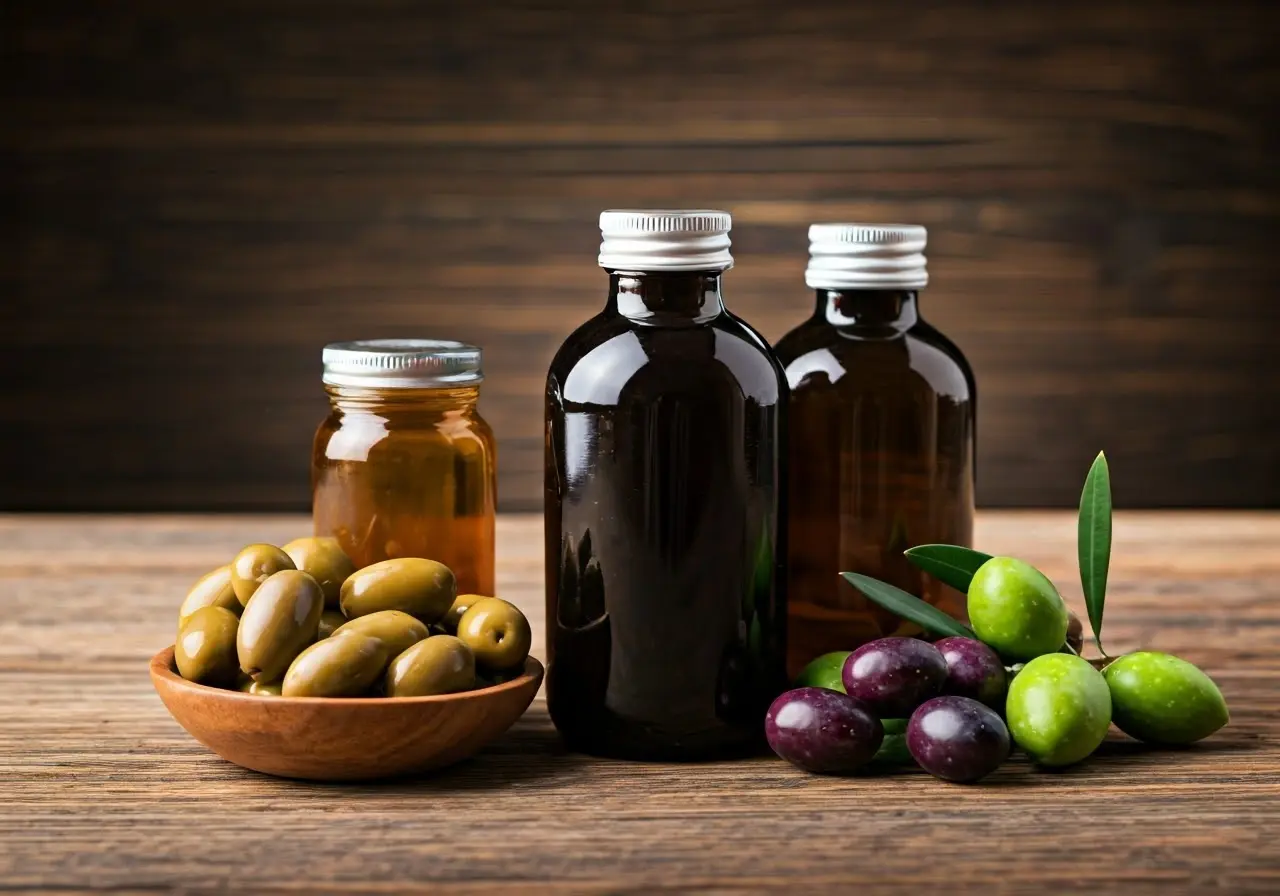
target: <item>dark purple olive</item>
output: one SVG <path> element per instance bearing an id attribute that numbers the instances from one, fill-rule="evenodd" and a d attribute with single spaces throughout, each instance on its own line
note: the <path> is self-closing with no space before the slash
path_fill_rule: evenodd
<path id="1" fill-rule="evenodd" d="M 887 637 L 870 642 L 855 650 L 846 660 L 842 670 L 842 679 L 848 694 L 864 702 L 878 718 L 907 717 L 922 702 L 941 693 L 947 674 L 947 664 L 940 652 L 932 645 L 914 638 L 900 637 Z"/>
<path id="2" fill-rule="evenodd" d="M 1010 736 L 1005 723 L 995 711 L 974 699 L 958 696 L 940 696 L 925 702 L 913 714 L 907 726 L 907 746 L 912 756 L 921 767 L 934 776 L 951 782 L 970 783 L 985 777 L 1001 765 L 1010 753 Z"/>
<path id="3" fill-rule="evenodd" d="M 1084 641 L 1084 633 L 1082 621 L 1074 611 L 1068 610 L 1068 624 L 1066 636 L 1066 644 L 1078 655 L 1082 652 Z"/>
<path id="4" fill-rule="evenodd" d="M 768 743 L 778 756 L 807 771 L 822 773 L 840 773 L 852 771 L 870 761 L 877 751 L 883 739 L 883 728 L 880 721 L 860 702 L 839 692 L 817 687 L 803 687 L 788 691 L 774 700 L 765 717 L 765 732 Z"/>
<path id="5" fill-rule="evenodd" d="M 946 694 L 973 698 L 999 711 L 1003 709 L 1008 677 L 1003 662 L 995 651 L 978 640 L 962 637 L 949 637 L 935 642 L 934 646 L 943 656 L 948 668 L 948 675 L 942 691 Z"/>

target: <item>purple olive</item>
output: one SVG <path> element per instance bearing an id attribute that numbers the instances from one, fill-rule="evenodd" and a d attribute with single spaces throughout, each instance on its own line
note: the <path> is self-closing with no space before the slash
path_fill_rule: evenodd
<path id="1" fill-rule="evenodd" d="M 1084 643 L 1084 633 L 1083 624 L 1079 616 L 1068 608 L 1068 626 L 1066 636 L 1066 644 L 1078 655 L 1082 652 Z"/>
<path id="2" fill-rule="evenodd" d="M 1004 722 L 994 710 L 974 699 L 958 696 L 940 696 L 925 702 L 913 714 L 907 726 L 907 746 L 912 756 L 923 769 L 940 779 L 960 783 L 970 783 L 985 777 L 1001 765 L 1010 753 L 1010 735 Z"/>
<path id="3" fill-rule="evenodd" d="M 879 719 L 906 717 L 922 702 L 941 693 L 948 671 L 947 663 L 940 652 L 932 645 L 914 638 L 888 637 L 869 642 L 853 652 L 843 665 L 842 678 L 848 695 L 863 701 Z"/>
<path id="4" fill-rule="evenodd" d="M 948 637 L 935 642 L 934 646 L 943 656 L 948 668 L 948 675 L 942 691 L 946 694 L 973 698 L 999 711 L 1003 708 L 1007 684 L 1007 673 L 1002 661 L 996 652 L 986 645 L 974 639 L 962 637 Z"/>
<path id="5" fill-rule="evenodd" d="M 764 720 L 767 742 L 778 756 L 807 771 L 822 773 L 839 773 L 852 771 L 870 761 L 883 740 L 883 728 L 880 721 L 860 702 L 842 693 L 818 687 L 803 687 L 786 692 L 773 701 Z"/>

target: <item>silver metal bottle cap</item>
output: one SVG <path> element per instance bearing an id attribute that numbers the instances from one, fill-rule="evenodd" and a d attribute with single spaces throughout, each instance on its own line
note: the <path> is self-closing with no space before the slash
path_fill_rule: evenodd
<path id="1" fill-rule="evenodd" d="M 608 210 L 601 213 L 599 221 L 602 237 L 598 263 L 605 269 L 638 272 L 727 270 L 733 263 L 730 248 L 731 215 L 727 212 L 712 210 Z"/>
<path id="2" fill-rule="evenodd" d="M 379 388 L 424 388 L 474 384 L 482 381 L 481 350 L 477 347 L 456 341 L 421 339 L 377 339 L 334 343 L 323 348 L 323 382 L 328 385 Z"/>
<path id="3" fill-rule="evenodd" d="M 919 289 L 927 286 L 928 278 L 925 252 L 927 229 L 921 225 L 833 223 L 812 225 L 809 230 L 810 259 L 806 274 L 806 284 L 813 289 Z"/>

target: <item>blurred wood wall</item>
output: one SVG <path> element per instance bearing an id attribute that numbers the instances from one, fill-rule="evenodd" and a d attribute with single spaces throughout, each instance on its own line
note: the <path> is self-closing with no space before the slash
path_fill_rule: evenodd
<path id="1" fill-rule="evenodd" d="M 319 384 L 319 348 L 333 339 L 420 334 L 476 341 L 487 353 L 483 409 L 501 436 L 501 501 L 507 510 L 540 506 L 542 385 L 547 362 L 567 333 L 601 306 L 605 280 L 595 265 L 597 212 L 611 206 L 711 206 L 732 210 L 737 266 L 726 279 L 730 306 L 774 340 L 812 310 L 802 279 L 808 223 L 815 220 L 911 221 L 929 226 L 932 283 L 922 309 L 969 354 L 979 380 L 980 502 L 986 505 L 1072 505 L 1092 455 L 1107 448 L 1122 505 L 1280 505 L 1280 76 L 1277 2 L 864 3 L 845 0 L 496 4 L 362 0 L 14 1 L 0 11 L 0 196 L 0 507 L 56 509 L 270 509 L 306 507 L 309 441 L 325 407 Z"/>

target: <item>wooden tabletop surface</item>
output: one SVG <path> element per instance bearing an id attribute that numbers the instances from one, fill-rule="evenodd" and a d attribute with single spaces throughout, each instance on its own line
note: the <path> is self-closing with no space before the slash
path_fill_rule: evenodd
<path id="1" fill-rule="evenodd" d="M 370 786 L 308 784 L 268 778 L 225 763 L 188 737 L 168 715 L 147 680 L 147 658 L 172 640 L 176 608 L 190 582 L 252 540 L 280 543 L 308 530 L 303 517 L 0 517 L 0 890 L 266 890 L 354 892 L 455 888 L 476 891 L 816 890 L 1046 892 L 1280 891 L 1280 513 L 1121 513 L 1117 517 L 1106 639 L 1112 652 L 1143 647 L 1166 649 L 1199 664 L 1217 679 L 1232 708 L 1232 724 L 1203 744 L 1179 751 L 1152 751 L 1117 734 L 1083 765 L 1048 774 L 1015 757 L 982 786 L 947 785 L 918 772 L 850 779 L 806 775 L 773 758 L 691 765 L 623 763 L 565 753 L 539 700 L 509 733 L 475 759 L 431 777 Z M 977 542 L 984 550 L 1021 556 L 1050 574 L 1074 608 L 1082 612 L 1071 513 L 982 513 Z M 543 649 L 541 519 L 505 517 L 499 527 L 499 593 L 524 607 L 535 627 L 535 653 Z"/>

